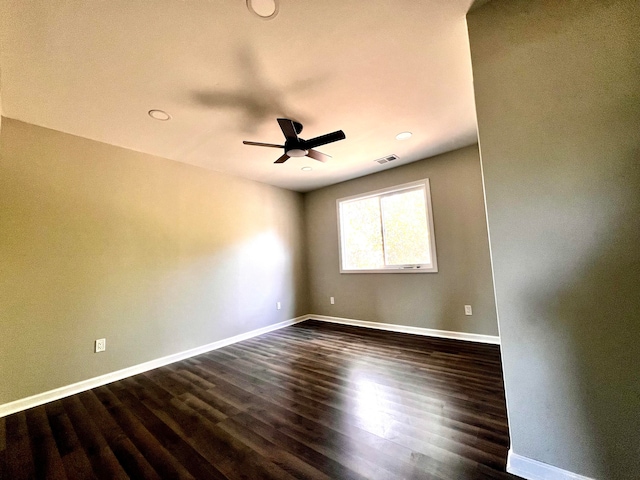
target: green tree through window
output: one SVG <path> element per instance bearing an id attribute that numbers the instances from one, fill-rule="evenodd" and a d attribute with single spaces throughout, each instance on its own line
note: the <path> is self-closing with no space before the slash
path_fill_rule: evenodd
<path id="1" fill-rule="evenodd" d="M 430 200 L 430 193 L 428 179 L 414 183 L 338 200 L 341 256 L 341 272 L 397 271 L 415 271 L 433 272 L 437 271 Z"/>

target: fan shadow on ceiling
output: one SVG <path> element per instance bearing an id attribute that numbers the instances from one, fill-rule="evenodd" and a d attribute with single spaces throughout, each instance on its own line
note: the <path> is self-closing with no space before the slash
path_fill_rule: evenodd
<path id="1" fill-rule="evenodd" d="M 261 70 L 255 54 L 246 46 L 239 49 L 237 55 L 239 70 L 239 87 L 234 90 L 200 89 L 191 91 L 191 100 L 198 105 L 208 108 L 234 110 L 240 112 L 243 118 L 240 123 L 240 130 L 252 134 L 261 123 L 267 121 L 272 121 L 274 117 L 292 118 L 301 122 L 308 121 L 304 115 L 289 106 L 286 97 L 292 94 L 307 90 L 320 84 L 322 80 L 318 77 L 308 78 L 295 81 L 283 88 L 275 87 L 273 82 L 269 81 Z"/>

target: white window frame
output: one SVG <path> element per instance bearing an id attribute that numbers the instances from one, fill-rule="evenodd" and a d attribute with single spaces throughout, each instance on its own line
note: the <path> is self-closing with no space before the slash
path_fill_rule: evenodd
<path id="1" fill-rule="evenodd" d="M 403 184 L 378 190 L 341 198 L 336 200 L 336 206 L 338 229 L 339 257 L 339 263 L 340 273 L 438 273 L 432 205 L 429 178 Z M 429 244 L 431 264 L 416 264 L 385 266 L 381 268 L 373 269 L 347 269 L 343 268 L 343 244 L 341 218 L 341 212 L 340 207 L 342 203 L 374 197 L 382 197 L 386 195 L 393 194 L 406 190 L 412 190 L 423 186 L 425 195 L 425 207 L 427 218 L 429 233 Z M 383 234 L 383 250 L 384 248 L 384 232 Z M 383 213 L 381 209 L 381 218 Z"/>

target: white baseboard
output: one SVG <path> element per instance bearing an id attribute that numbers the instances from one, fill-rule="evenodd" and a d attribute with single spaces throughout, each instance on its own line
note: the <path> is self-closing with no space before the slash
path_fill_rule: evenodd
<path id="1" fill-rule="evenodd" d="M 496 336 L 449 331 L 426 328 L 375 322 L 337 317 L 310 314 L 305 318 L 346 325 L 356 326 L 389 331 L 442 338 L 469 341 L 490 344 L 500 344 L 500 338 Z"/>
<path id="2" fill-rule="evenodd" d="M 225 346 L 276 330 L 307 320 L 309 316 L 305 315 L 228 338 L 188 350 L 153 360 L 137 365 L 75 383 L 1 405 L 0 406 L 0 418 L 15 413 L 94 388 L 141 373 L 188 358 L 221 348 Z"/>
<path id="3" fill-rule="evenodd" d="M 529 480 L 593 480 L 593 479 L 535 460 L 517 454 L 509 450 L 506 468 L 507 472 Z"/>
<path id="4" fill-rule="evenodd" d="M 188 358 L 204 353 L 266 333 L 292 325 L 309 319 L 354 326 L 404 333 L 493 344 L 499 344 L 499 337 L 494 336 L 447 331 L 343 318 L 309 314 L 292 319 L 188 350 L 89 379 L 0 405 L 0 418 L 15 413 L 94 388 Z"/>

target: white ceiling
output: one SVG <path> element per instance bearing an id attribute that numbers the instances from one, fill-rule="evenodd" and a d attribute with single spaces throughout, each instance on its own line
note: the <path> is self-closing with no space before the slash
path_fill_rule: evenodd
<path id="1" fill-rule="evenodd" d="M 465 16 L 473 0 L 279 0 L 279 14 L 268 22 L 249 12 L 245 0 L 0 0 L 0 62 L 3 116 L 298 191 L 307 191 L 476 143 L 476 128 L 471 68 Z M 303 139 L 343 129 L 347 139 L 317 149 L 334 157 L 325 164 L 306 158 L 293 158 L 283 164 L 272 164 L 283 153 L 278 149 L 244 146 L 242 140 L 283 143 L 276 117 L 294 118 L 304 124 Z M 149 109 L 162 109 L 171 114 L 172 120 L 162 123 L 147 116 Z M 382 166 L 373 160 L 394 153 L 401 158 Z M 405 130 L 415 133 L 411 139 L 398 142 L 394 135 Z M 312 172 L 300 171 L 305 164 L 314 167 Z"/>

